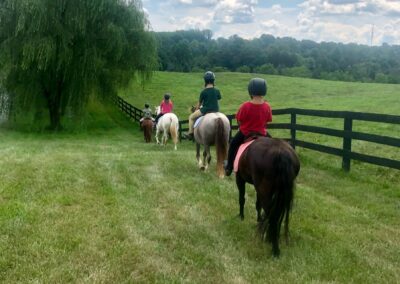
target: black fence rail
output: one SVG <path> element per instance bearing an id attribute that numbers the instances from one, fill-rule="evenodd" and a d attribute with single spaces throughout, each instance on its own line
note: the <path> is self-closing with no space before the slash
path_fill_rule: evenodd
<path id="1" fill-rule="evenodd" d="M 268 124 L 268 129 L 286 129 L 290 131 L 290 138 L 285 139 L 291 143 L 293 147 L 297 146 L 325 153 L 342 157 L 342 168 L 348 172 L 350 169 L 351 160 L 355 160 L 396 169 L 400 169 L 400 161 L 386 158 L 363 154 L 352 151 L 352 140 L 359 140 L 395 147 L 398 152 L 400 149 L 400 138 L 365 133 L 353 131 L 353 121 L 363 121 L 394 124 L 400 125 L 400 116 L 357 112 L 341 111 L 310 110 L 294 108 L 281 109 L 273 110 L 273 115 L 290 115 L 290 123 L 274 123 Z M 295 137 L 298 131 L 338 137 L 343 139 L 342 148 L 337 148 L 300 140 Z M 298 116 L 307 116 L 343 119 L 343 130 L 341 130 L 300 124 L 296 123 Z M 142 116 L 142 111 L 128 103 L 118 96 L 115 101 L 119 108 L 131 118 L 135 121 L 139 121 Z M 183 132 L 187 131 L 188 120 L 181 120 L 179 123 L 179 135 L 181 140 L 183 137 Z M 232 136 L 232 131 L 237 130 L 239 126 L 233 125 L 234 115 L 227 115 L 230 122 L 231 128 L 230 136 Z"/>
<path id="2" fill-rule="evenodd" d="M 116 96 L 114 100 L 115 103 L 121 111 L 125 113 L 128 117 L 132 119 L 136 122 L 139 122 L 143 114 L 142 110 L 139 109 L 127 102 L 125 100 L 118 96 Z"/>

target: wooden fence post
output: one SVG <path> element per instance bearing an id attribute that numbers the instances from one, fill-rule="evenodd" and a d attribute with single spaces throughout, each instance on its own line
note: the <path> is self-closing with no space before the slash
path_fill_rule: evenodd
<path id="1" fill-rule="evenodd" d="M 292 110 L 291 113 L 291 126 L 290 130 L 291 136 L 291 142 L 293 149 L 295 149 L 296 143 L 296 114 L 295 110 Z"/>
<path id="2" fill-rule="evenodd" d="M 230 127 L 229 137 L 229 141 L 233 140 L 232 139 L 232 116 L 228 116 L 229 123 Z"/>
<path id="3" fill-rule="evenodd" d="M 350 166 L 351 158 L 350 160 L 351 147 L 351 143 L 352 123 L 352 118 L 348 116 L 346 116 L 344 120 L 344 128 L 343 147 L 343 154 L 342 167 L 345 171 L 349 171 L 350 170 Z"/>
<path id="4" fill-rule="evenodd" d="M 180 120 L 179 122 L 179 141 L 183 140 L 182 139 L 182 124 Z"/>

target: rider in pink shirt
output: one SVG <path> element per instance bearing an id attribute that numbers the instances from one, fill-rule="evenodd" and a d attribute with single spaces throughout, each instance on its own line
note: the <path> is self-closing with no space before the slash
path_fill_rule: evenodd
<path id="1" fill-rule="evenodd" d="M 160 117 L 167 113 L 168 113 L 172 112 L 173 108 L 173 104 L 171 100 L 170 99 L 171 94 L 170 93 L 166 93 L 164 96 L 164 100 L 161 102 L 160 107 L 160 113 L 156 116 L 155 121 L 155 123 L 156 125 Z"/>

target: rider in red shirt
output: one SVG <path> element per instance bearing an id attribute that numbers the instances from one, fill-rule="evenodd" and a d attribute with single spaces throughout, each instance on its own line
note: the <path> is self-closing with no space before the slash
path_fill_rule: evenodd
<path id="1" fill-rule="evenodd" d="M 228 153 L 228 159 L 225 171 L 226 176 L 230 176 L 232 172 L 234 160 L 240 145 L 250 136 L 255 134 L 258 135 L 266 136 L 267 132 L 266 129 L 267 123 L 272 121 L 272 111 L 270 105 L 264 100 L 267 90 L 267 85 L 265 80 L 260 78 L 254 78 L 249 81 L 248 89 L 251 100 L 242 104 L 237 113 L 236 118 L 239 125 L 239 130 L 235 136 L 231 141 Z"/>

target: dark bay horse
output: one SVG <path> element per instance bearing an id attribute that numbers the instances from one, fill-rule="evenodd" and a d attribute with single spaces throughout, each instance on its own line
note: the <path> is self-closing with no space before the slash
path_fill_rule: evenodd
<path id="1" fill-rule="evenodd" d="M 220 178 L 224 178 L 224 172 L 223 163 L 227 156 L 227 152 L 229 139 L 230 128 L 230 124 L 228 118 L 222 113 L 218 112 L 216 113 L 209 113 L 202 117 L 202 120 L 197 127 L 194 128 L 194 137 L 196 144 L 196 156 L 199 166 L 200 170 L 207 170 L 208 167 L 211 160 L 211 156 L 210 147 L 214 144 L 216 148 L 217 164 L 217 174 Z M 203 160 L 201 159 L 200 154 L 200 145 L 204 146 L 203 156 Z"/>
<path id="2" fill-rule="evenodd" d="M 246 182 L 254 185 L 257 197 L 256 201 L 257 219 L 262 236 L 272 243 L 272 251 L 274 256 L 279 256 L 280 252 L 279 245 L 280 230 L 283 219 L 285 218 L 285 234 L 286 240 L 288 243 L 289 231 L 289 217 L 294 195 L 294 183 L 300 169 L 300 163 L 297 154 L 286 141 L 278 139 L 263 137 L 258 137 L 243 153 L 240 158 L 236 175 L 236 182 L 239 192 L 240 216 L 242 220 L 244 219 L 245 187 Z M 264 214 L 260 213 L 263 208 Z"/>
<path id="3" fill-rule="evenodd" d="M 144 119 L 141 124 L 142 130 L 143 128 L 145 142 L 148 143 L 152 142 L 151 141 L 152 131 L 153 127 L 153 123 L 152 119 Z"/>

